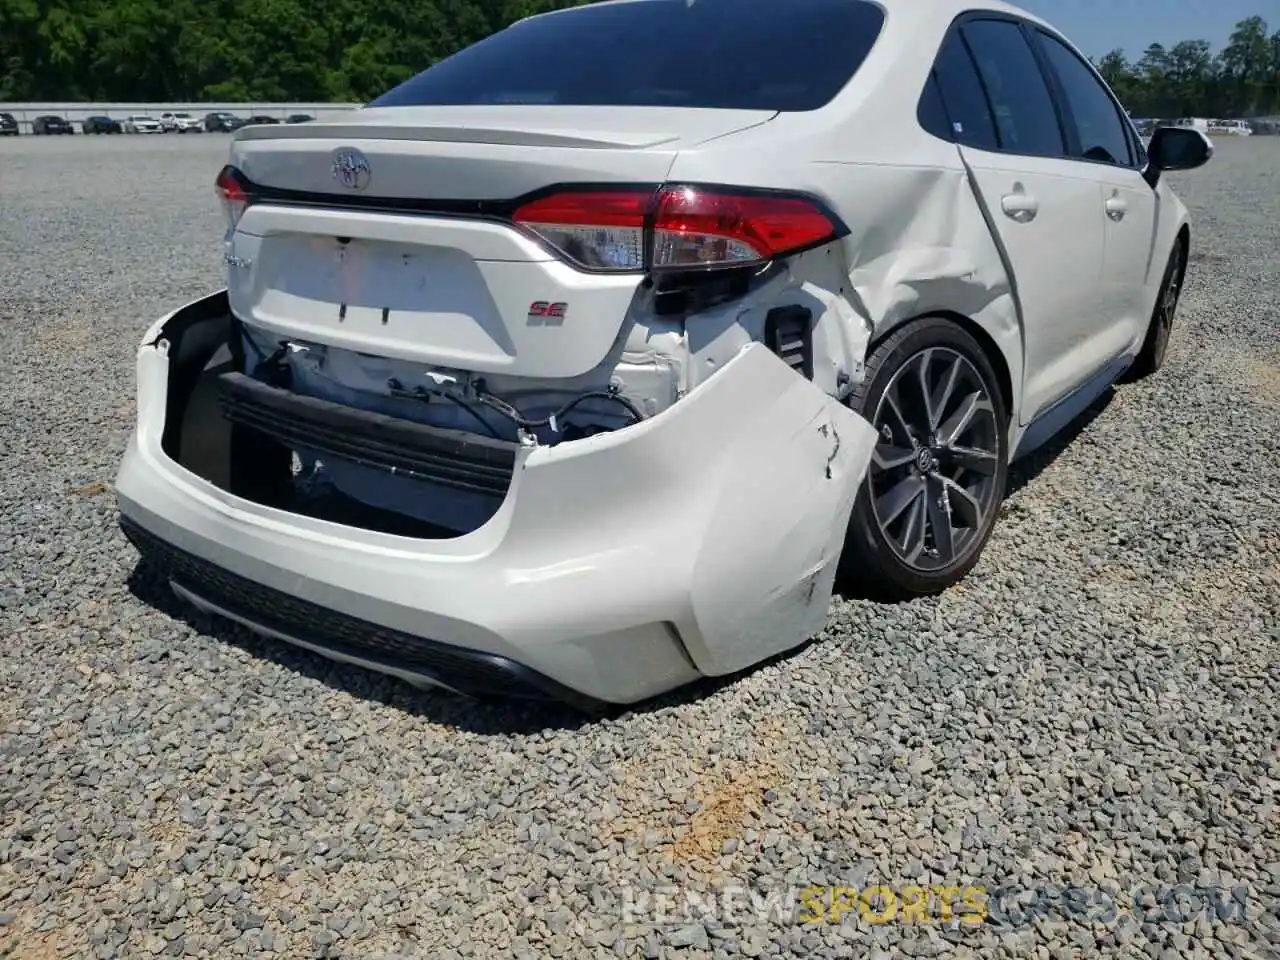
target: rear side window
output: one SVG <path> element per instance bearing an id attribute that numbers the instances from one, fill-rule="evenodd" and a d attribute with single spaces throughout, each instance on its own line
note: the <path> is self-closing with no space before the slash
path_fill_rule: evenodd
<path id="1" fill-rule="evenodd" d="M 999 146 L 994 120 L 973 61 L 961 37 L 953 34 L 943 45 L 935 62 L 934 71 L 950 124 L 950 138 L 964 145 L 982 149 L 995 149 Z"/>
<path id="2" fill-rule="evenodd" d="M 1081 157 L 1085 159 L 1127 166 L 1132 164 L 1129 141 L 1118 108 L 1101 82 L 1079 56 L 1057 38 L 1043 31 L 1038 31 L 1044 53 L 1059 81 L 1079 136 Z"/>
<path id="3" fill-rule="evenodd" d="M 885 17 L 880 7 L 864 0 L 645 0 L 630 3 L 589 5 L 518 22 L 418 74 L 372 102 L 371 107 L 429 105 L 531 104 L 677 107 L 799 111 L 815 110 L 830 101 L 858 70 L 879 35 Z"/>
<path id="4" fill-rule="evenodd" d="M 976 64 L 994 114 L 1000 149 L 1026 155 L 1058 157 L 1066 153 L 1054 105 L 1039 64 L 1020 27 L 1011 21 L 995 20 L 976 20 L 965 24 L 962 31 Z"/>

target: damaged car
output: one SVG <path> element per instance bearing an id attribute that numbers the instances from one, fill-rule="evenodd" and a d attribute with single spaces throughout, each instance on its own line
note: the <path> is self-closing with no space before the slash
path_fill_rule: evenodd
<path id="1" fill-rule="evenodd" d="M 1203 165 L 1212 147 L 1196 130 L 1160 129 L 1147 149 L 1090 61 L 1045 22 L 1001 3 L 919 0 L 792 0 L 779 31 L 776 0 L 644 0 L 590 5 L 526 18 L 422 72 L 356 111 L 306 124 L 241 127 L 215 185 L 226 215 L 226 287 L 154 322 L 137 353 L 138 422 L 117 477 L 121 525 L 144 557 L 191 604 L 327 656 L 467 695 L 559 700 L 587 710 L 635 703 L 703 677 L 727 675 L 797 646 L 822 628 L 837 577 L 882 596 L 911 597 L 939 593 L 974 567 L 993 529 L 1011 462 L 1045 442 L 1123 374 L 1148 375 L 1163 364 L 1189 252 L 1188 215 L 1163 173 Z"/>

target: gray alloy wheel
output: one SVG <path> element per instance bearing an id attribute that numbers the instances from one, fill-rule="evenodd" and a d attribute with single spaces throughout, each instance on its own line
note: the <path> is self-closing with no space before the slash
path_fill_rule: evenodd
<path id="1" fill-rule="evenodd" d="M 987 519 L 1000 500 L 996 484 L 1000 429 L 989 390 L 972 362 L 952 348 L 930 346 L 911 357 L 895 372 L 881 397 L 871 421 L 882 437 L 873 455 L 869 478 L 872 511 L 885 541 L 905 566 L 922 573 L 933 573 L 955 565 L 980 544 Z"/>
<path id="2" fill-rule="evenodd" d="M 1144 343 L 1126 379 L 1135 380 L 1151 375 L 1164 366 L 1185 274 L 1185 248 L 1180 240 L 1175 242 L 1170 255 Z"/>
<path id="3" fill-rule="evenodd" d="M 872 425 L 879 435 L 868 470 L 856 496 L 841 561 L 837 588 L 844 594 L 894 600 L 936 594 L 963 578 L 979 559 L 1003 501 L 1007 474 L 1008 418 L 1005 395 L 991 359 L 973 333 L 946 317 L 924 317 L 898 328 L 873 348 L 867 359 L 864 378 L 849 399 L 849 405 Z"/>
<path id="4" fill-rule="evenodd" d="M 1181 272 L 1182 250 L 1181 244 L 1175 244 L 1164 286 L 1157 307 L 1155 353 L 1157 367 L 1162 365 L 1166 354 L 1181 290 Z"/>

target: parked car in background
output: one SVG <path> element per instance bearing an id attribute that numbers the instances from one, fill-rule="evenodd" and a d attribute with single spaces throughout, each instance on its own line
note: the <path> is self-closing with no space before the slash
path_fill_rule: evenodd
<path id="1" fill-rule="evenodd" d="M 1208 124 L 1208 133 L 1212 135 L 1227 136 L 1252 136 L 1254 132 L 1250 125 L 1247 121 L 1239 119 L 1224 120 L 1220 119 L 1209 119 Z"/>
<path id="2" fill-rule="evenodd" d="M 155 119 L 146 115 L 131 115 L 125 119 L 123 124 L 124 132 L 128 134 L 162 134 L 165 128 Z"/>
<path id="3" fill-rule="evenodd" d="M 233 113 L 222 111 L 215 111 L 207 114 L 204 119 L 204 129 L 208 132 L 230 132 L 240 128 L 247 122 Z"/>
<path id="4" fill-rule="evenodd" d="M 160 117 L 160 123 L 165 132 L 185 133 L 190 132 L 203 132 L 203 125 L 201 121 L 189 113 L 183 112 L 163 112 Z"/>
<path id="5" fill-rule="evenodd" d="M 304 138 L 258 125 L 237 131 L 216 184 L 226 216 L 224 288 L 155 320 L 137 351 L 138 421 L 115 484 L 124 530 L 162 578 L 193 605 L 326 655 L 466 694 L 553 698 L 588 707 L 636 702 L 705 676 L 724 676 L 799 645 L 824 626 L 835 580 L 886 599 L 939 594 L 972 570 L 1001 514 L 1010 465 L 1055 437 L 1123 375 L 1149 377 L 1164 364 L 1194 231 L 1166 172 L 1203 166 L 1214 147 L 1200 130 L 1158 129 L 1147 150 L 1091 61 L 1045 21 L 994 0 L 654 0 L 583 5 L 524 19 L 412 77 L 352 115 L 312 123 Z"/>
<path id="6" fill-rule="evenodd" d="M 18 136 L 20 132 L 18 123 L 15 117 L 9 113 L 0 113 L 0 136 Z"/>
<path id="7" fill-rule="evenodd" d="M 49 135 L 74 134 L 74 128 L 68 120 L 62 117 L 54 115 L 46 115 L 35 118 L 32 124 L 32 133 L 38 135 Z"/>
<path id="8" fill-rule="evenodd" d="M 122 127 L 120 122 L 107 116 L 92 116 L 85 118 L 82 122 L 82 129 L 85 134 L 122 134 Z"/>
<path id="9" fill-rule="evenodd" d="M 292 114 L 286 118 L 285 123 L 290 124 L 303 123 L 315 120 L 314 116 L 307 114 Z"/>

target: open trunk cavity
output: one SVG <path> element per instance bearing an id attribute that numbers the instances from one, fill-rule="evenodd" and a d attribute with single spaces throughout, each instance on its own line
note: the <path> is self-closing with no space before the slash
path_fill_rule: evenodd
<path id="1" fill-rule="evenodd" d="M 334 522 L 410 537 L 437 539 L 461 535 L 481 525 L 495 513 L 508 492 L 521 443 L 421 423 L 297 393 L 279 384 L 289 368 L 255 362 L 246 352 L 242 327 L 228 310 L 225 296 L 218 296 L 176 317 L 160 334 L 169 344 L 168 400 L 162 446 L 169 458 L 221 489 L 257 503 Z M 422 500 L 442 497 L 451 508 L 435 511 L 452 517 L 452 523 L 432 523 L 401 510 L 387 509 L 386 502 Z M 366 499 L 350 495 L 352 487 L 370 491 Z"/>

